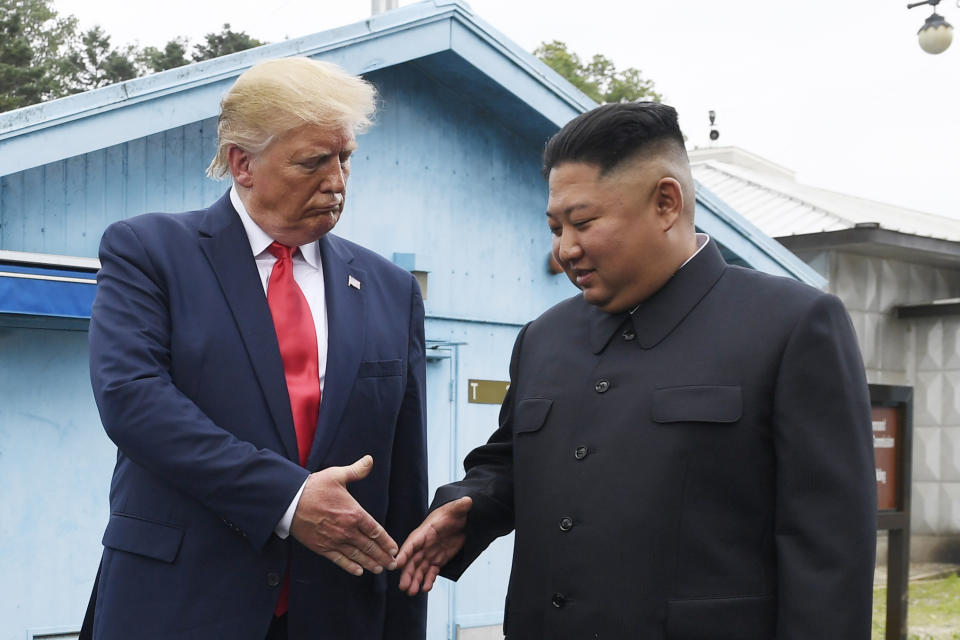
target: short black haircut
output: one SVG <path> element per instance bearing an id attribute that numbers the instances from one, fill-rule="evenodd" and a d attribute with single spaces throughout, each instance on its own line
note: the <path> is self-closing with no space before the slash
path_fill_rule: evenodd
<path id="1" fill-rule="evenodd" d="M 684 137 L 679 127 L 676 109 L 670 106 L 654 102 L 631 102 L 606 104 L 578 116 L 569 122 L 547 142 L 543 155 L 543 176 L 548 179 L 551 169 L 556 165 L 567 162 L 577 162 L 598 165 L 602 175 L 636 155 L 642 150 L 658 143 L 675 143 L 681 152 L 685 154 Z"/>

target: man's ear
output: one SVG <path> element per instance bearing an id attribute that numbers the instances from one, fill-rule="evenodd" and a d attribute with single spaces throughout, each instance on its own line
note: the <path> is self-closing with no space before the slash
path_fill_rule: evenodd
<path id="1" fill-rule="evenodd" d="M 670 230 L 682 216 L 684 206 L 683 191 L 679 181 L 671 177 L 664 177 L 659 180 L 656 187 L 657 212 L 664 231 Z"/>
<path id="2" fill-rule="evenodd" d="M 249 189 L 253 184 L 253 178 L 250 166 L 253 157 L 250 153 L 236 145 L 231 145 L 228 151 L 228 163 L 235 182 L 241 186 Z"/>

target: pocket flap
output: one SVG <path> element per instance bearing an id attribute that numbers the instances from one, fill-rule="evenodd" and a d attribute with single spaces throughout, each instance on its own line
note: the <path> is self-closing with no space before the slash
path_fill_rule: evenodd
<path id="1" fill-rule="evenodd" d="M 740 386 L 716 386 L 702 385 L 666 388 L 654 391 L 652 402 L 652 418 L 655 423 L 685 422 L 734 423 L 742 417 L 742 394 Z"/>
<path id="2" fill-rule="evenodd" d="M 111 516 L 102 541 L 103 545 L 110 548 L 140 555 L 170 563 L 176 558 L 183 536 L 183 530 L 177 526 L 158 522 L 124 514 L 115 513 Z"/>
<path id="3" fill-rule="evenodd" d="M 517 404 L 514 421 L 514 433 L 530 432 L 537 431 L 542 427 L 551 408 L 553 400 L 542 398 L 521 399 Z"/>
<path id="4" fill-rule="evenodd" d="M 399 358 L 393 360 L 365 361 L 360 363 L 358 371 L 358 377 L 377 377 L 398 376 L 402 375 L 402 362 Z"/>

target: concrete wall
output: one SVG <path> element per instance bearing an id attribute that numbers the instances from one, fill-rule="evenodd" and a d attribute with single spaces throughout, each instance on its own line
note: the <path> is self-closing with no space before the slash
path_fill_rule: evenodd
<path id="1" fill-rule="evenodd" d="M 818 253 L 801 254 L 802 258 L 830 280 L 829 290 L 844 300 L 857 333 L 870 383 L 914 386 L 914 418 L 912 514 L 913 556 L 917 559 L 939 559 L 960 561 L 960 316 L 900 320 L 894 316 L 894 306 L 924 303 L 937 299 L 960 297 L 960 271 L 845 252 L 825 251 Z"/>

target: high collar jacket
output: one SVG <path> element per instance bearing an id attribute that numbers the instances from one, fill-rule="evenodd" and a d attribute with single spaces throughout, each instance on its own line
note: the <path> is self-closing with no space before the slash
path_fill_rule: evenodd
<path id="1" fill-rule="evenodd" d="M 455 579 L 494 538 L 515 529 L 515 545 L 503 627 L 509 640 L 622 639 L 665 640 L 869 640 L 876 519 L 875 481 L 868 390 L 853 329 L 840 300 L 797 282 L 726 265 L 713 241 L 632 314 L 604 314 L 578 296 L 562 302 L 525 327 L 516 341 L 510 368 L 511 383 L 494 436 L 467 457 L 465 480 L 439 488 L 434 506 L 467 494 L 474 499 L 464 548 L 442 572 Z"/>

